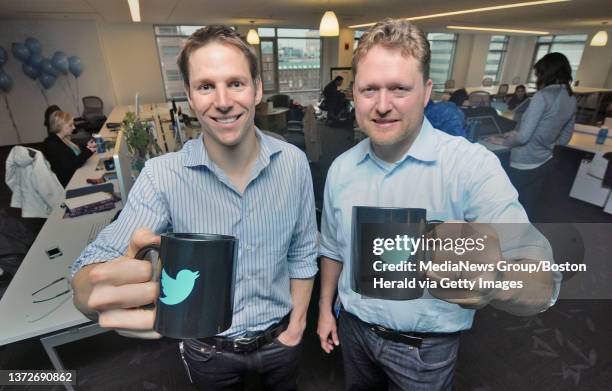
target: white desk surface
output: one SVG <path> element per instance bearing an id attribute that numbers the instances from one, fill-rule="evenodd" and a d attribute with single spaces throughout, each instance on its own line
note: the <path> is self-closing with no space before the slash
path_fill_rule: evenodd
<path id="1" fill-rule="evenodd" d="M 122 205 L 120 201 L 114 210 L 72 218 L 63 219 L 64 209 L 58 205 L 54 208 L 27 254 L 0 302 L 0 346 L 25 339 L 57 331 L 89 322 L 73 305 L 71 293 L 43 303 L 32 303 L 32 293 L 58 278 L 69 275 L 69 267 L 86 246 L 92 224 L 100 222 L 108 222 Z M 68 189 L 86 186 L 86 179 L 101 176 L 102 171 L 96 171 L 95 168 L 101 156 L 95 153 L 75 174 L 68 185 Z M 65 290 L 68 286 L 67 281 L 63 281 L 44 290 L 36 295 L 36 299 L 48 298 Z M 64 255 L 54 259 L 49 259 L 44 251 L 55 246 L 59 247 Z M 37 321 L 31 321 L 51 311 L 49 315 Z"/>
<path id="2" fill-rule="evenodd" d="M 578 87 L 572 87 L 573 92 L 577 94 L 586 94 L 599 93 L 612 92 L 612 89 L 610 89 L 589 87 L 576 86 Z"/>

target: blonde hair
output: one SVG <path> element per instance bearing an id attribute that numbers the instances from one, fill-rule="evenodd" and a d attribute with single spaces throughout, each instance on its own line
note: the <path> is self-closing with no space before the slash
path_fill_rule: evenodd
<path id="1" fill-rule="evenodd" d="M 358 48 L 355 50 L 352 62 L 352 66 L 353 78 L 357 73 L 359 61 L 363 59 L 371 49 L 378 45 L 388 49 L 399 49 L 404 57 L 412 56 L 419 62 L 421 73 L 422 71 L 424 82 L 429 79 L 431 52 L 429 43 L 423 31 L 415 25 L 405 20 L 386 18 L 377 23 L 360 38 Z"/>
<path id="2" fill-rule="evenodd" d="M 56 111 L 50 116 L 49 123 L 49 133 L 56 134 L 60 132 L 66 124 L 73 120 L 72 115 L 66 112 L 60 111 Z"/>

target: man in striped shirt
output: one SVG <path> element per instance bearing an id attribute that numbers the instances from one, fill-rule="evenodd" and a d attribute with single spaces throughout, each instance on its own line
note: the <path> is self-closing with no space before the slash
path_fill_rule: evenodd
<path id="1" fill-rule="evenodd" d="M 306 324 L 306 313 L 316 272 L 317 234 L 312 183 L 308 163 L 303 153 L 293 146 L 265 135 L 254 126 L 255 105 L 263 98 L 255 54 L 230 27 L 210 26 L 194 33 L 187 41 L 178 59 L 190 105 L 202 125 L 203 133 L 200 139 L 188 142 L 180 152 L 168 154 L 148 161 L 138 178 L 118 219 L 101 232 L 98 238 L 85 249 L 72 267 L 75 304 L 79 310 L 105 327 L 116 329 L 124 334 L 153 338 L 160 336 L 152 330 L 155 312 L 141 307 L 156 300 L 160 284 L 151 281 L 152 269 L 150 262 L 133 259 L 137 251 L 146 244 L 159 242 L 159 234 L 171 229 L 175 232 L 204 232 L 231 235 L 239 238 L 233 318 L 231 328 L 211 340 L 184 340 L 180 346 L 188 376 L 198 387 L 208 390 L 241 387 L 247 374 L 253 372 L 261 373 L 267 389 L 280 390 L 294 389 L 301 338 Z M 254 349 L 240 350 L 232 341 L 242 337 L 259 340 Z"/>

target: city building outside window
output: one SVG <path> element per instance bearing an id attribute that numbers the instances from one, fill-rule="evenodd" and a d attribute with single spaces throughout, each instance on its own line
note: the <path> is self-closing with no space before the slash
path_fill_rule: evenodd
<path id="1" fill-rule="evenodd" d="M 167 100 L 175 99 L 176 100 L 182 100 L 186 99 L 183 83 L 176 61 L 179 54 L 187 38 L 195 31 L 204 26 L 180 25 L 156 25 L 154 28 L 155 35 L 161 67 L 161 72 L 164 84 L 165 95 Z"/>
<path id="2" fill-rule="evenodd" d="M 319 98 L 321 87 L 321 41 L 318 30 L 275 28 L 259 28 L 258 33 L 260 37 L 259 53 L 264 94 L 273 94 L 277 93 L 289 95 L 293 100 L 301 104 L 306 105 Z"/>

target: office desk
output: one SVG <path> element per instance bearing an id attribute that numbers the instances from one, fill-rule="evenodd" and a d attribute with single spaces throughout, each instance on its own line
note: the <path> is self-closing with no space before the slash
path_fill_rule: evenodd
<path id="1" fill-rule="evenodd" d="M 161 103 L 140 103 L 140 119 L 145 120 L 152 121 L 155 128 L 155 136 L 158 143 L 163 152 L 172 152 L 176 151 L 182 147 L 180 141 L 176 139 L 173 131 L 169 111 L 172 105 L 166 101 Z M 116 138 L 118 129 L 112 130 L 107 127 L 107 123 L 122 123 L 127 112 L 135 112 L 135 106 L 131 105 L 123 105 L 114 107 L 99 133 L 105 140 L 112 140 Z"/>
<path id="2" fill-rule="evenodd" d="M 492 95 L 496 95 L 499 89 L 499 84 L 494 86 L 487 86 L 489 87 L 481 86 L 459 87 L 460 88 L 445 89 L 444 92 L 451 93 L 461 88 L 464 88 L 468 94 L 468 95 L 473 92 L 478 91 L 483 91 L 487 92 Z M 537 90 L 534 88 L 526 86 L 528 96 L 529 95 L 533 95 Z M 518 85 L 510 85 L 507 94 L 513 94 L 517 86 Z"/>
<path id="3" fill-rule="evenodd" d="M 122 204 L 118 202 L 115 209 L 99 213 L 64 219 L 64 209 L 57 204 L 46 221 L 11 282 L 0 302 L 0 346 L 30 338 L 39 337 L 55 369 L 60 370 L 64 369 L 54 347 L 106 331 L 85 317 L 73 306 L 71 294 L 66 294 L 42 303 L 33 303 L 32 293 L 55 280 L 69 275 L 69 267 L 80 254 L 86 245 L 93 225 L 107 225 Z M 96 153 L 75 173 L 66 189 L 86 186 L 86 178 L 99 177 L 102 172 L 95 169 L 101 156 Z M 68 288 L 67 279 L 50 287 L 36 295 L 36 299 L 50 298 Z M 54 259 L 49 259 L 44 251 L 57 246 L 64 255 Z M 72 390 L 72 386 L 66 385 L 67 389 Z"/>
<path id="4" fill-rule="evenodd" d="M 612 134 L 606 139 L 604 144 L 596 144 L 596 140 L 599 127 L 581 124 L 576 124 L 574 131 L 570 140 L 566 146 L 567 147 L 586 152 L 592 153 L 603 152 L 603 153 L 612 151 Z M 509 150 L 509 148 L 505 146 L 491 143 L 483 139 L 478 141 L 481 144 L 491 151 L 496 152 L 507 150 Z"/>
<path id="5" fill-rule="evenodd" d="M 573 92 L 577 95 L 579 113 L 582 106 L 582 111 L 589 108 L 586 105 L 580 106 L 582 100 L 585 104 L 589 95 L 597 94 L 597 98 L 595 108 L 590 120 L 590 124 L 594 124 L 597 118 L 597 115 L 601 105 L 603 98 L 606 93 L 612 93 L 612 89 L 599 88 L 587 87 L 572 87 Z"/>
<path id="6" fill-rule="evenodd" d="M 256 113 L 256 117 L 258 118 L 259 126 L 261 129 L 270 131 L 281 134 L 285 133 L 287 128 L 287 114 L 290 109 L 279 107 L 277 107 L 270 110 L 261 111 Z"/>

